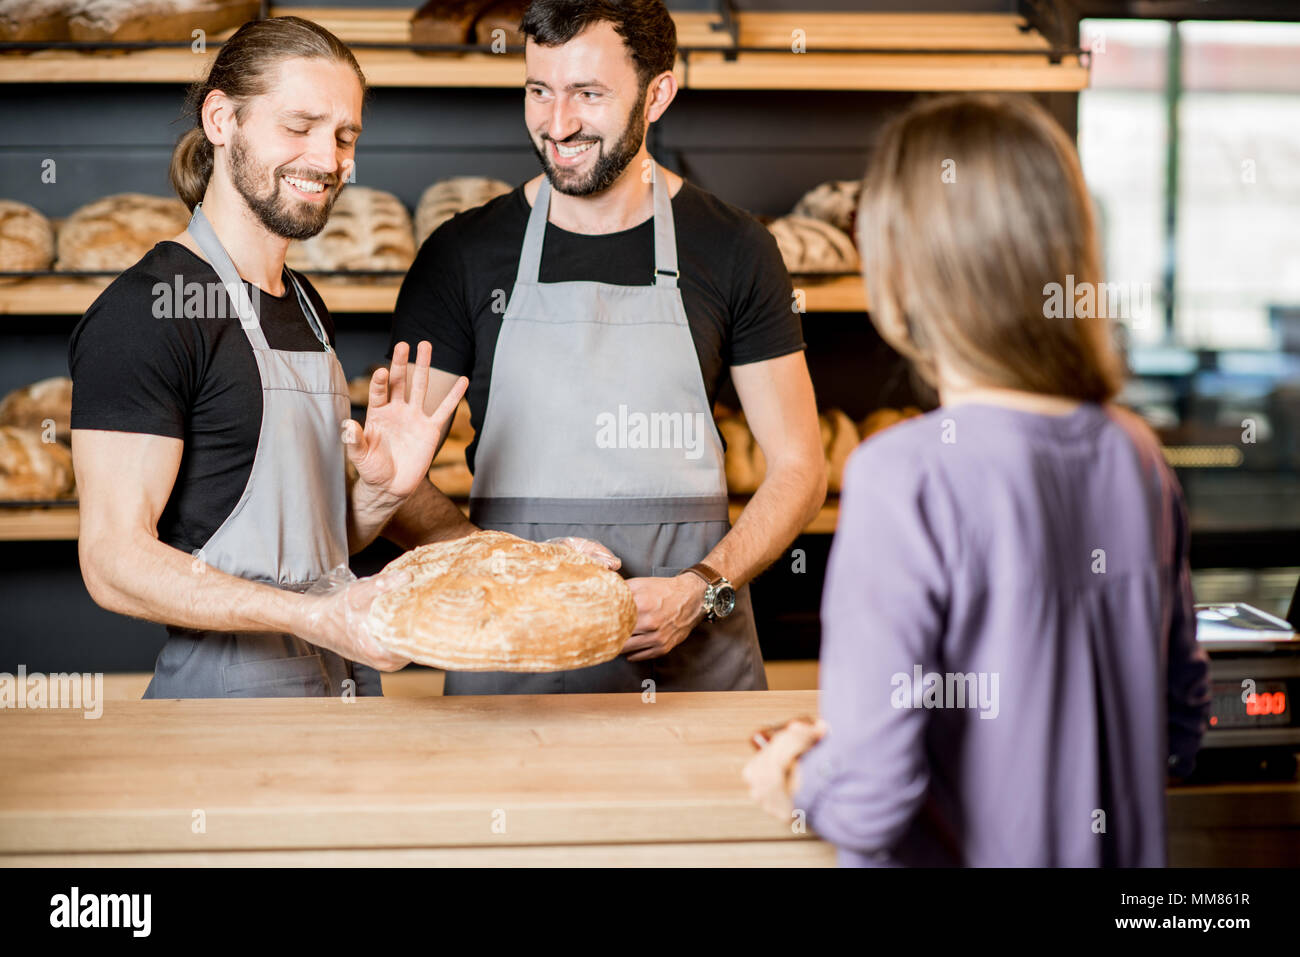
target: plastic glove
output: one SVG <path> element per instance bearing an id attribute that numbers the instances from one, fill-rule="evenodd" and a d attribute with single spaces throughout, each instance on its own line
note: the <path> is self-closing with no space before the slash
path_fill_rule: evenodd
<path id="1" fill-rule="evenodd" d="M 357 578 L 346 565 L 341 564 L 316 581 L 305 594 L 306 601 L 299 636 L 312 643 L 336 652 L 349 660 L 383 671 L 397 671 L 409 663 L 409 659 L 390 652 L 371 635 L 368 623 L 371 604 L 379 595 L 411 581 L 410 571 L 385 573 L 365 578 Z"/>
<path id="2" fill-rule="evenodd" d="M 611 570 L 618 570 L 621 566 L 621 560 L 602 544 L 588 539 L 570 536 L 550 539 L 544 542 L 548 544 L 558 544 L 569 548 L 593 560 Z"/>

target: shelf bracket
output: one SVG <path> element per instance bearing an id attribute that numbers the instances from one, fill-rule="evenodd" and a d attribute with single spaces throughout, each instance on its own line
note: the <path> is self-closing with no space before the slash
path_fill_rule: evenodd
<path id="1" fill-rule="evenodd" d="M 730 37 L 732 46 L 739 46 L 739 24 L 733 0 L 717 0 L 717 13 L 721 19 L 710 23 L 711 29 L 716 32 L 726 32 Z M 729 61 L 737 60 L 737 52 L 734 50 L 724 52 L 724 58 Z"/>
<path id="2" fill-rule="evenodd" d="M 1021 33 L 1037 30 L 1049 41 L 1048 59 L 1051 64 L 1058 65 L 1062 62 L 1063 51 L 1077 46 L 1077 19 L 1073 18 L 1068 10 L 1065 0 L 1016 0 L 1017 11 L 1026 21 L 1018 26 Z"/>

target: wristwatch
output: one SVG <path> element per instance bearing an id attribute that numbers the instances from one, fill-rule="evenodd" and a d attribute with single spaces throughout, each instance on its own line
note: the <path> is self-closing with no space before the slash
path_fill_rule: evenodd
<path id="1" fill-rule="evenodd" d="M 711 567 L 703 563 L 698 563 L 686 570 L 700 577 L 707 585 L 703 601 L 705 616 L 705 621 L 714 621 L 726 617 L 731 614 L 735 606 L 735 589 L 727 579 Z"/>

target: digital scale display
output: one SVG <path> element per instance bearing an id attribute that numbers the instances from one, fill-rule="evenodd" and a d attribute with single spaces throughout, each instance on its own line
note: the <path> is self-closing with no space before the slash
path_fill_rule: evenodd
<path id="1" fill-rule="evenodd" d="M 1290 697 L 1287 684 L 1281 681 L 1267 681 L 1255 683 L 1253 691 L 1238 681 L 1213 681 L 1212 686 L 1212 712 L 1209 722 L 1210 728 L 1242 728 L 1266 726 L 1286 726 L 1291 723 L 1292 713 Z"/>

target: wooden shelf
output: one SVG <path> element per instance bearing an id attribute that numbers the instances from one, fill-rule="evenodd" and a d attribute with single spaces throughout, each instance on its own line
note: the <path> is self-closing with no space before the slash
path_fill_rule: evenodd
<path id="1" fill-rule="evenodd" d="M 1047 40 L 1035 31 L 1020 31 L 1020 18 L 1012 14 L 948 14 L 747 12 L 738 15 L 739 43 L 712 25 L 719 22 L 716 13 L 674 13 L 681 53 L 676 69 L 680 86 L 689 89 L 764 90 L 787 89 L 938 91 L 959 90 L 1078 91 L 1088 86 L 1088 69 L 1074 56 L 1051 64 Z M 0 83 L 191 83 L 204 74 L 215 52 L 196 54 L 187 47 L 123 51 L 44 50 L 0 53 Z M 410 50 L 358 46 L 354 51 L 370 85 L 378 87 L 448 87 L 515 88 L 523 82 L 523 55 L 482 52 L 421 54 Z M 292 13 L 315 20 L 351 44 L 400 44 L 409 42 L 409 10 L 319 9 L 293 8 Z M 732 60 L 715 48 L 728 48 Z M 824 52 L 866 49 L 874 52 Z M 273 7 L 271 13 L 289 12 Z"/>
<path id="2" fill-rule="evenodd" d="M 109 279 L 64 279 L 57 277 L 36 277 L 0 286 L 0 315 L 81 315 L 108 283 Z M 396 280 L 351 281 L 330 277 L 310 277 L 331 313 L 392 313 L 400 283 Z M 794 276 L 794 287 L 805 291 L 804 305 L 808 312 L 863 311 L 866 307 L 866 298 L 861 280 L 852 276 L 822 279 Z"/>
<path id="3" fill-rule="evenodd" d="M 79 527 L 78 509 L 74 507 L 52 507 L 24 509 L 0 508 L 0 541 L 31 541 L 76 540 Z M 838 514 L 838 503 L 833 499 L 828 501 L 804 531 L 808 534 L 830 534 L 834 532 Z M 735 500 L 730 507 L 730 517 L 734 524 L 744 506 L 744 500 Z M 463 512 L 468 513 L 468 503 L 457 502 Z"/>

